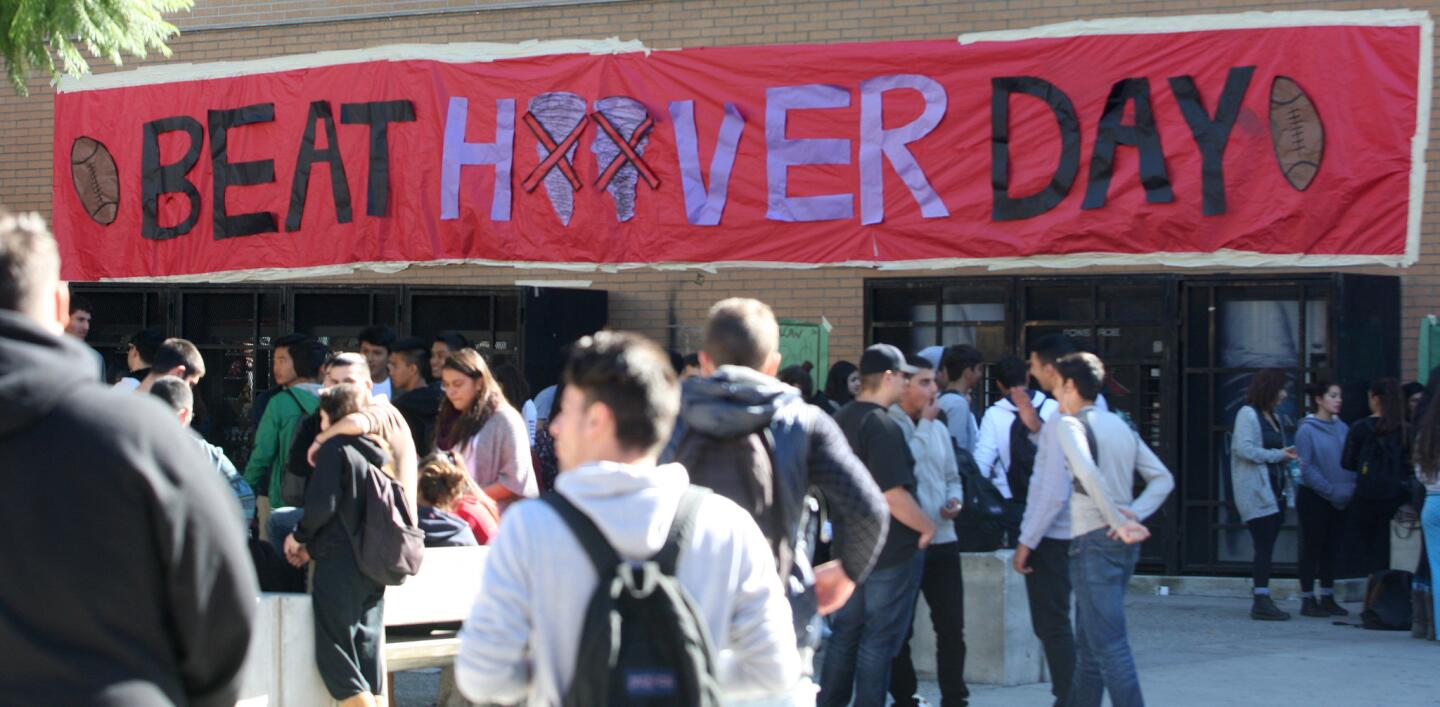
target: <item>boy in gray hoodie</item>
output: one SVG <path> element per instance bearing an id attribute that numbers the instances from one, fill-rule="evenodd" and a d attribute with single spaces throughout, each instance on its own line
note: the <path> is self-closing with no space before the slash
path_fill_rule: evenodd
<path id="1" fill-rule="evenodd" d="M 662 549 L 689 483 L 688 472 L 679 464 L 656 464 L 660 449 L 670 434 L 680 401 L 676 377 L 662 349 L 634 334 L 601 332 L 576 342 L 565 369 L 562 413 L 549 421 L 561 469 L 555 490 L 592 521 L 619 556 L 630 563 L 650 559 Z M 456 664 L 456 686 L 469 700 L 482 703 L 556 705 L 564 701 L 574 679 L 588 604 L 599 577 L 579 541 L 552 506 L 540 500 L 523 500 L 508 508 L 486 560 L 481 590 L 462 630 Z M 799 688 L 800 662 L 790 608 L 768 543 L 748 511 L 715 493 L 706 496 L 676 563 L 674 575 L 705 623 L 723 700 L 790 697 Z"/>
<path id="2" fill-rule="evenodd" d="M 1350 613 L 1334 601 L 1334 568 L 1343 530 L 1343 512 L 1354 493 L 1357 474 L 1341 467 L 1341 459 L 1349 428 L 1337 417 L 1343 401 L 1339 384 L 1320 382 L 1307 387 L 1307 397 L 1316 411 L 1303 419 L 1296 434 L 1295 447 L 1299 459 L 1301 476 L 1296 502 L 1301 524 L 1300 580 L 1303 596 L 1301 615 L 1316 617 L 1341 616 Z M 1317 573 L 1321 584 L 1318 594 L 1313 590 Z"/>

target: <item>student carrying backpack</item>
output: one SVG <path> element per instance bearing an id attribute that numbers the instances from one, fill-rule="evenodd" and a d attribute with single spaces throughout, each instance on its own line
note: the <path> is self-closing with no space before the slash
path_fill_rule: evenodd
<path id="1" fill-rule="evenodd" d="M 1370 387 L 1368 401 L 1372 414 L 1355 422 L 1350 428 L 1341 457 L 1341 467 L 1356 472 L 1355 493 L 1345 511 L 1347 532 L 1358 541 L 1356 549 L 1362 560 L 1361 569 L 1368 574 L 1389 566 L 1378 539 L 1388 532 L 1390 522 L 1398 510 L 1408 499 L 1413 468 L 1408 462 L 1408 431 L 1404 422 L 1405 404 L 1397 379 L 1377 379 Z"/>
<path id="2" fill-rule="evenodd" d="M 717 494 L 695 491 L 681 465 L 656 465 L 656 457 L 673 424 L 679 389 L 665 352 L 635 334 L 601 332 L 576 343 L 565 368 L 564 414 L 552 422 L 562 472 L 555 483 L 560 499 L 519 501 L 506 512 L 503 531 L 492 541 L 473 608 L 460 631 L 455 666 L 455 685 L 468 700 L 490 704 L 713 704 L 718 692 L 728 700 L 793 696 L 799 687 L 800 660 L 786 599 L 765 539 L 747 511 Z"/>
<path id="3" fill-rule="evenodd" d="M 1024 504 L 1028 496 L 1029 481 L 1033 471 L 1038 448 L 1031 436 L 1031 431 L 1020 416 L 1016 415 L 1011 423 L 1009 431 L 1009 442 L 1010 462 L 1006 470 L 1006 479 L 1012 493 L 1012 499 L 1019 504 Z"/>
<path id="4" fill-rule="evenodd" d="M 817 407 L 807 404 L 798 391 L 752 368 L 724 365 L 706 377 L 692 377 L 683 385 L 682 408 L 671 439 L 660 459 L 681 463 L 695 485 L 704 486 L 739 505 L 750 514 L 765 535 L 791 603 L 794 626 L 802 647 L 818 647 L 820 635 L 813 554 L 819 538 L 810 508 L 819 506 L 809 494 L 823 496 L 828 515 L 842 532 L 836 535 L 831 551 L 851 580 L 862 579 L 874 562 L 885 520 L 883 496 L 852 451 L 834 420 Z"/>
<path id="5" fill-rule="evenodd" d="M 986 409 L 981 421 L 973 458 L 980 472 L 992 481 L 1001 494 L 1023 506 L 1038 449 L 1031 438 L 1032 432 L 1025 422 L 1026 417 L 1041 424 L 1055 413 L 1058 405 L 1043 392 L 1028 389 L 1029 369 L 1024 360 L 1014 356 L 1006 356 L 992 366 L 993 380 L 1001 396 Z M 1025 404 L 1027 411 L 1017 406 L 1017 401 Z"/>
<path id="6" fill-rule="evenodd" d="M 585 614 L 575 673 L 562 703 L 567 707 L 587 707 L 591 705 L 663 705 L 678 704 L 714 707 L 719 705 L 712 643 L 692 598 L 674 577 L 681 547 L 688 541 L 701 503 L 710 491 L 692 486 L 682 497 L 666 541 L 655 557 L 637 565 L 623 561 L 592 521 L 572 503 L 559 494 L 548 494 L 542 499 L 558 513 L 582 545 L 599 578 Z"/>
<path id="7" fill-rule="evenodd" d="M 386 586 L 397 584 L 417 571 L 423 550 L 423 533 L 417 529 L 406 489 L 383 469 L 392 462 L 382 443 L 366 436 L 338 435 L 323 443 L 316 455 L 316 467 L 307 488 L 303 516 L 284 546 L 287 559 L 298 568 L 313 559 L 312 594 L 316 628 L 315 646 L 317 667 L 330 695 L 340 702 L 366 693 L 381 694 L 378 648 L 383 627 L 383 599 Z M 324 390 L 318 401 L 326 424 L 360 410 L 364 388 L 347 382 Z"/>
<path id="8" fill-rule="evenodd" d="M 1381 435 L 1376 432 L 1376 419 L 1365 418 L 1354 424 L 1362 435 L 1354 450 L 1356 481 L 1355 496 L 1367 500 L 1400 504 L 1407 496 L 1410 467 L 1406 462 L 1403 442 L 1399 434 Z"/>

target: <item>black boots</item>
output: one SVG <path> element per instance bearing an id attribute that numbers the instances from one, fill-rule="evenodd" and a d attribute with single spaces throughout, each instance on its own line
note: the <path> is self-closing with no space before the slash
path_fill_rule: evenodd
<path id="1" fill-rule="evenodd" d="M 1259 621 L 1285 621 L 1291 618 L 1290 614 L 1279 609 L 1274 603 L 1269 595 L 1255 594 L 1251 612 L 1251 619 Z"/>
<path id="2" fill-rule="evenodd" d="M 1349 611 L 1340 606 L 1334 599 L 1333 595 L 1325 595 L 1318 600 L 1312 596 L 1305 596 L 1302 601 L 1301 614 L 1307 617 L 1319 617 L 1323 618 L 1335 616 L 1349 616 Z"/>

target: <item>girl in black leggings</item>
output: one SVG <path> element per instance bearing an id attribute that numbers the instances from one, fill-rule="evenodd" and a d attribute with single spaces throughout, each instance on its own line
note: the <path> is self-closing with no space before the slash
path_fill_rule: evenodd
<path id="1" fill-rule="evenodd" d="M 1290 619 L 1290 615 L 1276 607 L 1270 596 L 1269 583 L 1274 545 L 1283 522 L 1285 505 L 1284 491 L 1285 465 L 1297 457 L 1294 448 L 1286 445 L 1284 426 L 1275 410 L 1287 396 L 1285 373 L 1278 369 L 1265 369 L 1253 374 L 1247 393 L 1246 404 L 1237 413 L 1232 434 L 1230 469 L 1234 502 L 1251 535 L 1254 552 L 1253 560 L 1254 594 L 1251 616 L 1254 620 L 1279 621 Z"/>
<path id="2" fill-rule="evenodd" d="M 1343 403 L 1340 385 L 1322 381 L 1307 387 L 1307 397 L 1315 412 L 1303 419 L 1296 435 L 1296 448 L 1301 466 L 1301 475 L 1296 504 L 1301 526 L 1300 580 L 1303 597 L 1301 615 L 1313 617 L 1343 616 L 1349 613 L 1334 600 L 1334 569 L 1342 537 L 1344 510 L 1354 493 L 1355 474 L 1340 464 L 1349 428 L 1337 417 Z M 1317 574 L 1320 582 L 1319 592 L 1314 591 Z"/>
<path id="3" fill-rule="evenodd" d="M 1356 422 L 1349 429 L 1341 466 L 1357 472 L 1357 485 L 1354 497 L 1346 509 L 1347 536 L 1352 540 L 1353 551 L 1360 560 L 1362 570 L 1366 575 L 1389 567 L 1388 553 L 1384 552 L 1384 538 L 1389 531 L 1389 524 L 1395 513 L 1408 497 L 1404 482 L 1414 471 L 1408 455 L 1408 430 L 1405 421 L 1405 403 L 1399 382 L 1391 377 L 1372 382 L 1368 398 L 1371 415 Z"/>

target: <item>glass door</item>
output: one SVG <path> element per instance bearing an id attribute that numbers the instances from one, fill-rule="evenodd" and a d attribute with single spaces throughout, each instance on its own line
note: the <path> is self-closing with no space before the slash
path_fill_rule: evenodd
<path id="1" fill-rule="evenodd" d="M 1330 311 L 1331 287 L 1327 281 L 1250 281 L 1244 283 L 1232 281 L 1202 281 L 1186 283 L 1182 291 L 1186 316 L 1183 351 L 1185 402 L 1181 415 L 1184 434 L 1184 470 L 1177 490 L 1182 500 L 1185 526 L 1184 561 L 1188 571 L 1239 572 L 1247 569 L 1254 553 L 1250 537 L 1233 503 L 1229 452 L 1235 415 L 1243 404 L 1250 380 L 1257 371 L 1267 368 L 1283 368 L 1289 378 L 1288 397 L 1278 410 L 1290 440 L 1304 412 L 1304 385 L 1320 378 L 1333 379 Z M 1298 527 L 1292 499 L 1274 555 L 1278 569 L 1293 571 L 1298 557 Z"/>

